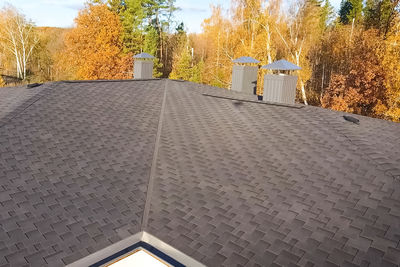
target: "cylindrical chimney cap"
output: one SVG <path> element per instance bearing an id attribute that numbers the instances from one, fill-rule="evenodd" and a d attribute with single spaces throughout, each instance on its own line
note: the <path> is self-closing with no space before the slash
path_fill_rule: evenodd
<path id="1" fill-rule="evenodd" d="M 235 59 L 232 61 L 233 63 L 244 64 L 257 64 L 261 62 L 251 57 L 244 57 L 246 56 Z"/>
<path id="2" fill-rule="evenodd" d="M 302 69 L 298 66 L 294 64 L 283 59 L 281 59 L 270 64 L 263 66 L 262 65 L 262 69 L 276 70 L 291 71 L 296 70 L 300 70 Z"/>
<path id="3" fill-rule="evenodd" d="M 147 59 L 150 60 L 150 59 L 154 59 L 155 57 L 147 53 L 142 52 L 142 53 L 136 55 L 132 58 L 145 60 Z"/>

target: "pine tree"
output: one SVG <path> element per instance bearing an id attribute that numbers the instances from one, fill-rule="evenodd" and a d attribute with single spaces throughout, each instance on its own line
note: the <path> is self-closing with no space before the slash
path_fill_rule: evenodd
<path id="1" fill-rule="evenodd" d="M 189 81 L 198 83 L 202 83 L 203 81 L 203 75 L 205 64 L 202 58 L 193 68 L 192 66 L 191 73 L 191 77 L 189 80 Z"/>
<path id="2" fill-rule="evenodd" d="M 335 11 L 333 7 L 330 3 L 329 0 L 325 0 L 324 4 L 321 9 L 321 16 L 320 23 L 323 30 L 325 30 L 327 26 L 331 23 L 335 15 Z"/>
<path id="3" fill-rule="evenodd" d="M 364 8 L 365 18 L 365 26 L 368 28 L 374 28 L 378 29 L 380 33 L 386 36 L 391 29 L 394 24 L 395 20 L 399 15 L 398 7 L 400 2 L 400 0 L 367 0 L 365 10 Z"/>
<path id="4" fill-rule="evenodd" d="M 363 4 L 363 0 L 342 0 L 341 5 L 339 12 L 340 22 L 344 24 L 348 24 L 352 23 L 353 19 L 357 22 L 358 22 L 363 19 L 362 18 Z"/>
<path id="5" fill-rule="evenodd" d="M 157 31 L 154 27 L 150 26 L 148 26 L 145 33 L 143 47 L 143 52 L 149 53 L 150 54 L 156 57 L 154 60 L 154 65 L 153 76 L 156 77 L 161 77 L 163 73 L 159 71 L 162 69 L 162 64 L 158 56 L 159 36 L 158 32 Z"/>
<path id="6" fill-rule="evenodd" d="M 143 23 L 145 16 L 143 5 L 143 0 L 126 0 L 124 3 L 124 7 L 125 8 L 121 9 L 120 16 L 123 28 L 122 38 L 124 46 L 124 53 L 131 53 L 135 54 L 140 53 L 143 48 L 144 43 L 143 32 L 144 28 Z"/>
<path id="7" fill-rule="evenodd" d="M 192 77 L 192 72 L 191 68 L 192 60 L 188 47 L 184 47 L 181 52 L 175 59 L 176 60 L 171 73 L 170 76 L 171 79 L 176 79 L 185 80 L 189 81 Z"/>

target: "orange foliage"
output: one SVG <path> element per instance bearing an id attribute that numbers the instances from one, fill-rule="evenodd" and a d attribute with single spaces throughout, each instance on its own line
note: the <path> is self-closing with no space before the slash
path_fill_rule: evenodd
<path id="1" fill-rule="evenodd" d="M 120 38 L 122 29 L 118 15 L 110 11 L 106 5 L 90 5 L 80 11 L 78 16 L 75 20 L 77 26 L 65 35 L 65 53 L 63 53 L 64 61 L 69 69 L 73 71 L 77 79 L 124 79 L 132 77 L 132 55 L 122 55 L 122 50 L 123 46 Z"/>
<path id="2" fill-rule="evenodd" d="M 386 98 L 385 75 L 385 71 L 382 65 L 378 53 L 381 48 L 374 31 L 360 32 L 356 38 L 350 56 L 350 70 L 347 75 L 339 74 L 332 76 L 330 85 L 327 89 L 322 99 L 322 106 L 337 110 L 378 117 L 381 117 L 385 111 Z"/>

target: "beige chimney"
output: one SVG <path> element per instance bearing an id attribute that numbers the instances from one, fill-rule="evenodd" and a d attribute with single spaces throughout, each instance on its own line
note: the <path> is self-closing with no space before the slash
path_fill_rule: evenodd
<path id="1" fill-rule="evenodd" d="M 232 61 L 234 64 L 232 72 L 232 83 L 231 90 L 247 94 L 254 95 L 256 92 L 258 72 L 258 65 L 259 61 L 253 58 L 249 57 L 241 57 Z"/>
<path id="2" fill-rule="evenodd" d="M 279 60 L 272 63 L 262 67 L 264 69 L 268 69 L 273 71 L 277 74 L 265 74 L 264 78 L 263 101 L 271 102 L 275 102 L 285 104 L 294 104 L 296 95 L 297 76 L 290 75 L 293 71 L 302 69 L 301 68 L 285 60 Z"/>
<path id="3" fill-rule="evenodd" d="M 146 53 L 141 53 L 139 54 L 134 56 L 134 79 L 152 79 L 153 77 L 153 73 L 154 61 L 153 63 L 154 56 L 151 55 Z"/>

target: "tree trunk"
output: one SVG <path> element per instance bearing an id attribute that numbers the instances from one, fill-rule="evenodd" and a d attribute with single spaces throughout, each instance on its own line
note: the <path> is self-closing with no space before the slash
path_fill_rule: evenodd
<path id="1" fill-rule="evenodd" d="M 303 80 L 300 78 L 301 91 L 303 100 L 305 105 L 308 105 L 306 94 L 305 90 L 305 86 Z"/>

